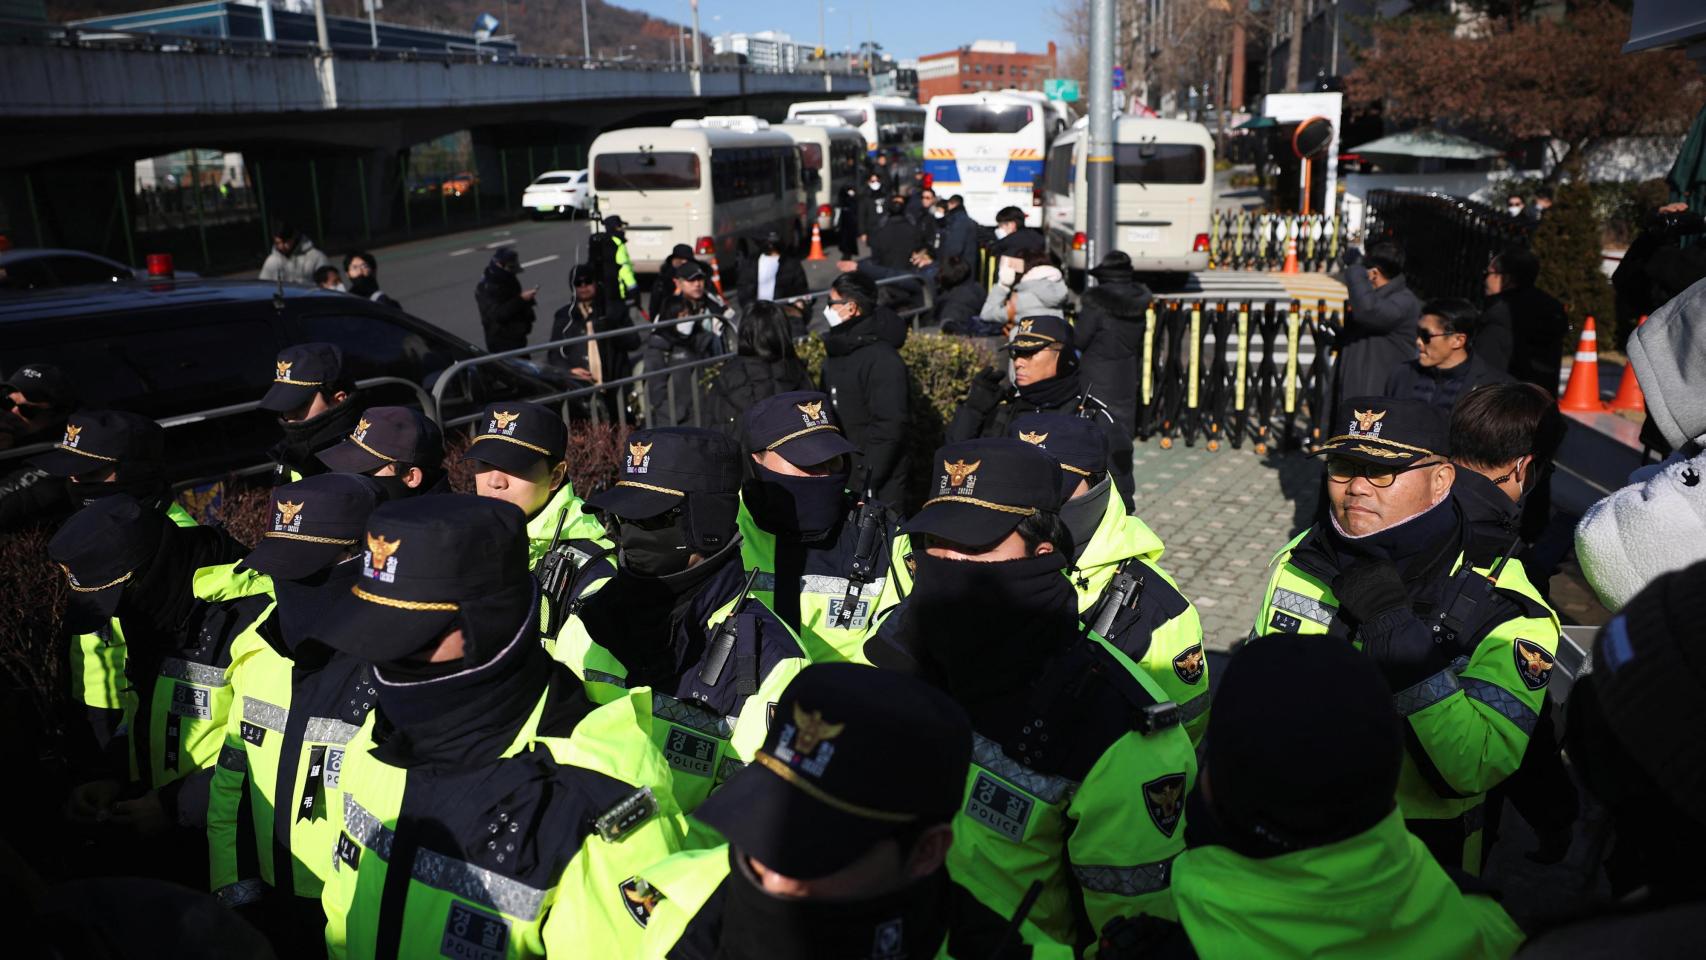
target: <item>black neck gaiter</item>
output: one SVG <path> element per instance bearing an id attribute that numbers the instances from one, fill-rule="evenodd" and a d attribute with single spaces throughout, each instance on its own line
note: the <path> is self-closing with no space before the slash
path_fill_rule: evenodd
<path id="1" fill-rule="evenodd" d="M 284 645 L 294 654 L 312 634 L 322 614 L 347 593 L 360 575 L 360 555 L 350 557 L 300 580 L 273 579 L 273 591 L 276 602 L 277 631 Z"/>
<path id="2" fill-rule="evenodd" d="M 644 577 L 629 569 L 621 569 L 595 596 L 582 613 L 592 637 L 618 657 L 634 676 L 653 680 L 678 674 L 685 656 L 681 626 L 694 603 L 709 582 L 740 555 L 740 539 L 735 537 L 729 545 L 700 563 L 663 577 Z"/>
<path id="3" fill-rule="evenodd" d="M 782 897 L 765 892 L 744 857 L 731 846 L 729 877 L 716 956 L 725 960 L 794 960 L 925 958 L 936 956 L 948 933 L 949 880 L 944 869 L 902 887 L 875 897 L 856 900 L 834 900 Z"/>
<path id="4" fill-rule="evenodd" d="M 278 448 L 280 460 L 305 475 L 317 474 L 326 470 L 312 455 L 341 441 L 350 433 L 363 410 L 352 397 L 313 418 L 295 422 L 280 421 L 283 438 Z"/>
<path id="5" fill-rule="evenodd" d="M 743 484 L 743 500 L 759 527 L 779 537 L 814 543 L 830 539 L 839 529 L 848 512 L 846 489 L 848 474 L 843 472 L 820 477 L 802 477 L 779 474 L 755 463 L 751 466 L 754 476 Z"/>
<path id="6" fill-rule="evenodd" d="M 1063 504 L 1059 512 L 1062 520 L 1071 534 L 1074 548 L 1073 558 L 1075 562 L 1082 557 L 1091 539 L 1099 528 L 1106 511 L 1112 485 L 1111 477 L 1105 475 L 1084 496 L 1073 499 Z"/>
<path id="7" fill-rule="evenodd" d="M 1338 558 L 1338 569 L 1345 569 L 1350 563 L 1369 560 L 1393 563 L 1404 571 L 1406 580 L 1413 579 L 1425 569 L 1437 566 L 1439 553 L 1450 552 L 1453 560 L 1461 542 L 1461 526 L 1457 504 L 1449 494 L 1439 502 L 1424 511 L 1376 533 L 1355 537 L 1344 532 L 1329 510 L 1325 532 L 1326 540 Z"/>
<path id="8" fill-rule="evenodd" d="M 946 680 L 948 692 L 968 708 L 1024 688 L 1039 674 L 1042 664 L 1078 631 L 1076 595 L 1063 571 L 1067 559 L 1059 552 L 996 563 L 940 559 L 920 550 L 910 608 L 923 652 Z"/>
<path id="9" fill-rule="evenodd" d="M 1019 397 L 1028 403 L 1042 409 L 1055 410 L 1077 398 L 1081 388 L 1081 383 L 1075 363 L 1069 365 L 1064 351 L 1061 355 L 1059 371 L 1055 377 L 1015 387 Z"/>

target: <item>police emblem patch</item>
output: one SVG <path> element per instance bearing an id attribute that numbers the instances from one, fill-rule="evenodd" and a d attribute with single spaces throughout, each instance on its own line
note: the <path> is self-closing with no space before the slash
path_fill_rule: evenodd
<path id="1" fill-rule="evenodd" d="M 1380 423 L 1386 415 L 1387 411 L 1369 411 L 1353 410 L 1353 421 L 1349 428 L 1350 436 L 1372 439 L 1378 438 L 1381 431 Z"/>
<path id="2" fill-rule="evenodd" d="M 1518 675 L 1529 690 L 1540 690 L 1548 684 L 1551 671 L 1555 661 L 1554 656 L 1538 645 L 1530 641 L 1518 638 L 1513 644 L 1513 656 Z"/>
<path id="3" fill-rule="evenodd" d="M 981 465 L 981 460 L 969 464 L 962 459 L 952 463 L 943 460 L 943 469 L 945 474 L 940 492 L 945 493 L 951 492 L 962 495 L 971 495 L 975 489 L 975 472 Z"/>
<path id="4" fill-rule="evenodd" d="M 275 361 L 276 373 L 275 380 L 282 382 L 289 380 L 293 362 Z"/>
<path id="5" fill-rule="evenodd" d="M 658 892 L 642 879 L 635 876 L 623 881 L 619 886 L 623 904 L 629 914 L 641 927 L 645 927 L 661 896 Z"/>
<path id="6" fill-rule="evenodd" d="M 275 519 L 275 532 L 300 532 L 300 516 L 305 503 L 294 503 L 281 500 L 276 503 L 278 515 Z"/>
<path id="7" fill-rule="evenodd" d="M 1186 777 L 1185 773 L 1174 773 L 1143 783 L 1142 790 L 1145 807 L 1158 829 L 1168 837 L 1173 836 L 1181 819 L 1184 808 Z"/>
<path id="8" fill-rule="evenodd" d="M 447 920 L 441 939 L 441 956 L 471 960 L 504 960 L 508 955 L 507 947 L 509 924 L 503 917 L 477 909 L 460 902 L 452 901 Z"/>
<path id="9" fill-rule="evenodd" d="M 808 426 L 820 425 L 828 421 L 822 411 L 823 401 L 819 400 L 795 405 L 802 415 L 803 422 Z"/>
<path id="10" fill-rule="evenodd" d="M 364 572 L 371 578 L 376 578 L 384 582 L 394 582 L 396 567 L 395 553 L 400 546 L 400 540 L 387 541 L 383 536 L 369 534 L 365 537 L 368 548 L 369 569 Z"/>
<path id="11" fill-rule="evenodd" d="M 1017 843 L 1023 841 L 1034 804 L 1033 799 L 983 771 L 978 771 L 964 809 L 965 814 L 973 821 Z"/>
<path id="12" fill-rule="evenodd" d="M 80 441 L 79 436 L 83 428 L 80 426 L 68 425 L 65 427 L 62 445 L 69 448 L 76 448 Z"/>
<path id="13" fill-rule="evenodd" d="M 519 417 L 520 413 L 494 411 L 492 432 L 501 432 L 507 434 L 513 433 L 513 424 Z"/>
<path id="14" fill-rule="evenodd" d="M 1195 644 L 1172 659 L 1172 666 L 1175 673 L 1183 683 L 1195 685 L 1201 681 L 1204 674 L 1205 652 L 1200 644 Z"/>
<path id="15" fill-rule="evenodd" d="M 1022 432 L 1018 436 L 1024 442 L 1039 446 L 1043 446 L 1050 434 L 1041 432 Z"/>
<path id="16" fill-rule="evenodd" d="M 364 418 L 358 420 L 358 423 L 352 433 L 350 439 L 357 442 L 364 442 L 367 433 L 371 425 L 369 421 Z"/>
<path id="17" fill-rule="evenodd" d="M 628 472 L 640 474 L 648 473 L 649 468 L 649 453 L 652 448 L 652 443 L 643 444 L 635 442 L 628 444 L 628 451 L 627 466 Z"/>

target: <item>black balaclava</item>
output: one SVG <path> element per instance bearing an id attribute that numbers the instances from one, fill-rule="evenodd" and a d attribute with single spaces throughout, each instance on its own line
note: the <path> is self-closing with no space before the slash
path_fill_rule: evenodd
<path id="1" fill-rule="evenodd" d="M 929 957 L 937 955 L 947 935 L 952 886 L 944 869 L 876 897 L 849 900 L 775 896 L 763 890 L 746 857 L 730 846 L 730 863 L 717 956 L 735 960 L 819 960 L 830 957 Z"/>
<path id="2" fill-rule="evenodd" d="M 1072 536 L 1074 547 L 1074 561 L 1081 559 L 1091 539 L 1101 524 L 1113 486 L 1110 475 L 1103 474 L 1102 478 L 1092 485 L 1084 496 L 1069 500 L 1060 507 L 1060 517 Z M 1068 475 L 1075 478 L 1076 474 Z"/>
<path id="3" fill-rule="evenodd" d="M 918 569 L 908 605 L 926 655 L 946 679 L 949 692 L 967 707 L 1019 689 L 1037 675 L 1043 662 L 1077 632 L 1077 597 L 1070 580 L 1063 573 L 1068 557 L 1060 552 L 998 562 L 941 559 L 921 550 L 915 553 Z"/>
<path id="4" fill-rule="evenodd" d="M 243 547 L 219 529 L 206 527 L 179 528 L 163 516 L 158 519 L 165 528 L 159 548 L 147 565 L 134 572 L 114 612 L 125 624 L 128 644 L 140 649 L 150 645 L 137 640 L 146 635 L 175 646 L 178 632 L 183 628 L 198 602 L 193 593 L 193 576 L 199 568 L 234 562 L 244 554 Z"/>
<path id="5" fill-rule="evenodd" d="M 810 543 L 825 540 L 838 531 L 848 512 L 846 488 L 850 472 L 846 469 L 821 477 L 803 477 L 780 474 L 752 462 L 752 477 L 743 484 L 743 497 L 748 510 L 761 528 L 778 536 Z"/>
<path id="6" fill-rule="evenodd" d="M 348 594 L 351 586 L 359 580 L 361 554 L 355 554 L 300 580 L 273 579 L 273 592 L 276 600 L 275 613 L 279 635 L 287 649 L 295 653 L 307 637 L 311 635 L 320 617 L 334 600 Z"/>
<path id="7" fill-rule="evenodd" d="M 283 461 L 299 470 L 308 465 L 308 472 L 325 472 L 313 455 L 339 442 L 349 435 L 364 409 L 355 402 L 356 397 L 353 393 L 342 402 L 314 417 L 294 422 L 280 421 L 283 437 L 280 448 Z"/>

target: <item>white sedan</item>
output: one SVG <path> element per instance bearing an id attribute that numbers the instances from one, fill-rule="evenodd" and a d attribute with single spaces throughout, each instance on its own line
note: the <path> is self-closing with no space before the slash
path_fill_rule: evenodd
<path id="1" fill-rule="evenodd" d="M 551 214 L 568 214 L 571 218 L 578 214 L 585 214 L 591 207 L 588 170 L 559 170 L 545 172 L 524 189 L 522 204 L 536 220 Z"/>

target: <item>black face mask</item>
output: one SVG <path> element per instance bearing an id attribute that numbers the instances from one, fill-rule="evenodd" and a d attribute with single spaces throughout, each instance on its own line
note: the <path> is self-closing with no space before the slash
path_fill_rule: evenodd
<path id="1" fill-rule="evenodd" d="M 424 480 L 420 488 L 411 488 L 399 477 L 392 475 L 381 476 L 369 475 L 369 478 L 378 483 L 383 489 L 385 502 L 399 501 L 416 495 L 425 491 L 428 485 Z"/>
<path id="2" fill-rule="evenodd" d="M 660 525 L 647 521 L 645 526 L 626 520 L 619 520 L 616 536 L 621 568 L 640 577 L 655 578 L 671 575 L 686 569 L 692 552 L 689 542 L 684 514 L 672 514 L 669 522 Z"/>
<path id="3" fill-rule="evenodd" d="M 1077 597 L 1065 573 L 1066 558 L 1058 552 L 1014 560 L 991 562 L 940 559 L 918 550 L 914 590 L 908 603 L 925 652 L 946 678 L 949 691 L 965 705 L 1021 689 L 1051 653 L 1077 631 Z"/>
<path id="4" fill-rule="evenodd" d="M 279 421 L 283 434 L 282 448 L 285 460 L 295 466 L 313 463 L 313 454 L 341 441 L 351 430 L 361 411 L 347 399 L 318 416 L 300 421 Z M 321 472 L 324 468 L 318 468 L 313 472 Z"/>
<path id="5" fill-rule="evenodd" d="M 370 298 L 379 288 L 375 277 L 369 275 L 358 277 L 352 277 L 348 284 L 348 293 L 365 298 Z"/>
<path id="6" fill-rule="evenodd" d="M 1060 515 L 1072 536 L 1074 547 L 1074 560 L 1081 558 L 1103 519 L 1112 487 L 1111 478 L 1105 474 L 1085 495 L 1068 501 L 1061 506 Z M 1077 474 L 1066 474 L 1076 482 Z"/>
<path id="7" fill-rule="evenodd" d="M 120 477 L 110 481 L 96 482 L 73 482 L 67 478 L 65 485 L 68 497 L 79 508 L 87 506 L 102 498 L 118 494 L 129 494 L 146 505 L 163 507 L 169 496 L 169 486 L 157 476 L 129 477 Z"/>
<path id="8" fill-rule="evenodd" d="M 346 559 L 302 580 L 292 581 L 274 577 L 273 583 L 279 634 L 287 648 L 294 653 L 315 628 L 324 612 L 356 582 L 360 572 L 360 555 Z"/>
<path id="9" fill-rule="evenodd" d="M 730 846 L 731 865 L 717 955 L 735 960 L 818 960 L 825 957 L 935 957 L 946 938 L 949 891 L 947 874 L 942 869 L 887 893 L 863 899 L 837 900 L 775 896 L 764 891 L 744 856 Z"/>
<path id="10" fill-rule="evenodd" d="M 847 513 L 846 488 L 848 473 L 842 472 L 820 477 L 799 477 L 780 474 L 753 463 L 754 477 L 744 484 L 743 494 L 749 510 L 762 528 L 774 534 L 811 542 L 823 540 L 836 531 Z"/>

